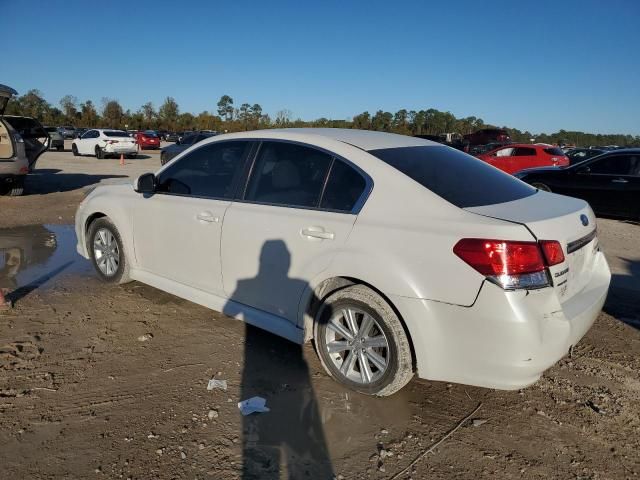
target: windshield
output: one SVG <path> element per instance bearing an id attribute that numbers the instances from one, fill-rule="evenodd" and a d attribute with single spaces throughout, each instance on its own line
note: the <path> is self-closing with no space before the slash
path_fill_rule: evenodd
<path id="1" fill-rule="evenodd" d="M 537 190 L 478 159 L 453 148 L 442 146 L 417 146 L 375 150 L 368 152 L 390 165 L 449 202 L 461 208 L 489 205 L 513 201 L 535 194 Z"/>
<path id="2" fill-rule="evenodd" d="M 131 136 L 127 133 L 123 131 L 105 131 L 103 132 L 106 136 L 111 137 L 129 137 Z"/>

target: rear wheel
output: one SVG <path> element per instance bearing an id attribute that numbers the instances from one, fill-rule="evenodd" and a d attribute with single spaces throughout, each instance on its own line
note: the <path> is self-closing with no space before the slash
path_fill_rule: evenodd
<path id="1" fill-rule="evenodd" d="M 76 145 L 74 144 L 72 144 L 72 152 L 74 156 L 79 156 L 79 153 Z"/>
<path id="2" fill-rule="evenodd" d="M 95 155 L 97 159 L 101 159 L 105 158 L 105 156 L 103 150 L 98 146 L 96 146 L 95 149 Z"/>
<path id="3" fill-rule="evenodd" d="M 532 183 L 531 186 L 540 190 L 548 192 L 552 192 L 551 191 L 550 187 L 545 184 L 541 183 Z"/>
<path id="4" fill-rule="evenodd" d="M 20 196 L 23 194 L 24 190 L 24 177 L 18 177 L 12 185 L 10 186 L 7 194 L 10 196 Z"/>
<path id="5" fill-rule="evenodd" d="M 378 396 L 388 396 L 398 391 L 408 383 L 413 375 L 413 360 L 408 338 L 398 317 L 386 301 L 374 291 L 363 285 L 353 285 L 333 293 L 326 299 L 317 315 L 315 325 L 315 341 L 317 352 L 326 371 L 336 380 L 346 386 L 361 393 Z"/>
<path id="6" fill-rule="evenodd" d="M 134 153 L 126 155 L 127 158 L 130 159 L 135 159 L 137 157 L 137 153 Z"/>

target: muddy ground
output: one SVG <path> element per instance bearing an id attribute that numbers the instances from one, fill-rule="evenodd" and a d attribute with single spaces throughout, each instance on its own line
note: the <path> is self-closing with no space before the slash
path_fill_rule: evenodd
<path id="1" fill-rule="evenodd" d="M 482 402 L 480 410 L 462 427 L 400 478 L 634 478 L 640 474 L 640 225 L 601 218 L 598 233 L 614 274 L 611 293 L 604 311 L 570 358 L 563 359 L 532 387 L 512 393 L 416 379 L 392 398 L 372 399 L 341 388 L 325 375 L 311 346 L 301 347 L 137 282 L 122 286 L 106 286 L 98 281 L 87 262 L 76 255 L 72 219 L 84 187 L 99 181 L 120 181 L 159 166 L 157 153 L 119 167 L 116 160 L 74 159 L 69 152 L 45 154 L 27 187 L 31 193 L 21 198 L 0 198 L 0 249 L 23 262 L 13 277 L 15 310 L 0 316 L 0 478 L 190 478 L 392 478 Z M 254 395 L 265 396 L 270 412 L 242 418 L 236 402 Z M 207 390 L 207 381 L 213 377 L 227 380 L 228 390 Z"/>

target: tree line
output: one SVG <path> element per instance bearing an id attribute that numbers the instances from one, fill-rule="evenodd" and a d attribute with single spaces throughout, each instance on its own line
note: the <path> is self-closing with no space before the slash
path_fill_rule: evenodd
<path id="1" fill-rule="evenodd" d="M 35 117 L 44 124 L 56 126 L 68 124 L 89 128 L 93 127 L 166 130 L 174 131 L 187 130 L 210 130 L 228 132 L 268 128 L 305 127 L 353 128 L 383 131 L 411 135 L 437 135 L 448 133 L 463 135 L 485 128 L 496 128 L 479 118 L 472 116 L 457 119 L 451 112 L 443 112 L 436 109 L 416 110 L 401 109 L 394 113 L 379 110 L 372 114 L 367 111 L 354 116 L 351 120 L 335 120 L 324 118 L 308 121 L 293 119 L 291 111 L 285 109 L 278 111 L 273 118 L 262 110 L 260 104 L 243 103 L 238 106 L 230 96 L 224 95 L 219 99 L 213 111 L 206 110 L 196 115 L 189 112 L 181 112 L 178 104 L 173 97 L 167 97 L 157 109 L 152 102 L 147 102 L 135 111 L 125 110 L 116 99 L 104 97 L 98 107 L 90 100 L 80 102 L 74 95 L 65 95 L 56 106 L 47 102 L 38 90 L 33 89 L 21 96 L 12 99 L 7 106 L 7 114 Z M 510 134 L 512 141 L 527 143 L 531 141 L 555 144 L 572 144 L 580 146 L 603 145 L 640 146 L 640 136 L 617 134 L 598 134 L 560 130 L 552 134 L 530 132 L 502 126 Z"/>

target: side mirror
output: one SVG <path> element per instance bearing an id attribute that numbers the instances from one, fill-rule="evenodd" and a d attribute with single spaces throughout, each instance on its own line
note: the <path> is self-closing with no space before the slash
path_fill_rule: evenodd
<path id="1" fill-rule="evenodd" d="M 135 180 L 134 185 L 134 190 L 139 193 L 146 194 L 151 194 L 155 192 L 157 185 L 157 181 L 156 176 L 152 173 L 145 173 L 140 176 Z"/>

